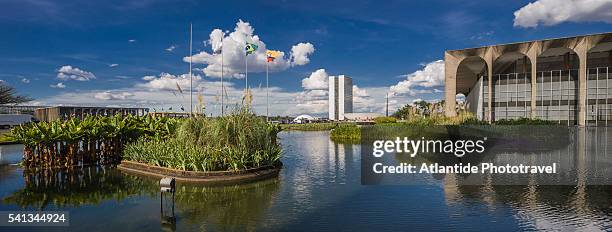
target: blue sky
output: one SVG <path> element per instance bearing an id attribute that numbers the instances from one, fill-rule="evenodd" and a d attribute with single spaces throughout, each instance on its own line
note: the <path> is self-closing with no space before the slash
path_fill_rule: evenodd
<path id="1" fill-rule="evenodd" d="M 188 107 L 189 93 L 180 94 L 171 84 L 176 82 L 184 89 L 184 74 L 188 72 L 188 64 L 183 60 L 188 55 L 189 23 L 193 22 L 194 54 L 202 52 L 212 56 L 210 34 L 215 29 L 233 32 L 238 24 L 247 25 L 254 31 L 252 35 L 267 48 L 284 51 L 284 56 L 270 75 L 273 114 L 297 115 L 301 113 L 326 114 L 325 88 L 304 86 L 303 79 L 311 77 L 310 83 L 324 80 L 326 76 L 343 74 L 353 77 L 357 90 L 357 111 L 382 112 L 385 93 L 396 89 L 392 104 L 394 108 L 418 99 L 434 100 L 442 98 L 443 83 L 439 81 L 441 62 L 445 50 L 539 39 L 605 32 L 609 32 L 612 19 L 610 1 L 592 1 L 588 7 L 581 1 L 539 0 L 528 6 L 530 1 L 249 1 L 53 1 L 38 0 L 10 1 L 0 2 L 0 79 L 36 99 L 32 104 L 140 106 L 162 109 Z M 202 71 L 212 62 L 205 59 L 194 65 L 194 74 L 198 76 L 198 88 L 194 94 L 202 94 L 209 114 L 218 112 L 219 78 Z M 258 87 L 264 84 L 265 74 L 253 59 L 253 72 L 248 73 L 250 86 L 255 88 L 255 110 L 259 113 L 265 112 L 265 94 Z M 227 79 L 229 102 L 238 102 L 245 81 L 240 77 L 242 65 L 237 55 L 235 62 L 227 61 L 229 70 L 234 66 L 237 76 Z M 299 43 L 311 44 L 301 49 L 291 50 Z"/>

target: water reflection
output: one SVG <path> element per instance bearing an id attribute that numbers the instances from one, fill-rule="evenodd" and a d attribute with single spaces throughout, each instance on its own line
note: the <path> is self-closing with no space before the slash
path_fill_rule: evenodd
<path id="1" fill-rule="evenodd" d="M 179 213 L 179 220 L 184 220 L 188 223 L 198 227 L 201 230 L 207 229 L 229 231 L 252 231 L 260 224 L 266 210 L 270 207 L 277 195 L 281 184 L 277 178 L 267 180 L 243 185 L 237 185 L 221 187 L 210 187 L 186 185 L 182 185 L 177 188 L 176 199 L 176 208 Z"/>
<path id="2" fill-rule="evenodd" d="M 492 213 L 500 206 L 511 207 L 521 228 L 528 230 L 559 231 L 612 231 L 612 187 L 608 178 L 612 177 L 612 158 L 608 152 L 611 144 L 609 138 L 612 131 L 607 128 L 574 128 L 566 144 L 555 149 L 550 149 L 536 153 L 518 153 L 514 148 L 514 152 L 502 149 L 496 151 L 493 156 L 483 159 L 487 162 L 502 164 L 506 163 L 515 164 L 523 163 L 540 164 L 547 162 L 558 162 L 564 173 L 553 184 L 574 183 L 570 185 L 546 185 L 538 184 L 539 179 L 532 174 L 525 185 L 494 185 L 498 183 L 505 183 L 492 176 L 487 176 L 482 185 L 465 185 L 465 178 L 455 174 L 447 174 L 442 182 L 447 205 L 459 204 L 467 206 L 485 202 L 486 210 Z M 457 216 L 463 212 L 453 212 Z"/>
<path id="3" fill-rule="evenodd" d="M 510 231 L 543 229 L 560 231 L 591 230 L 612 230 L 612 190 L 610 186 L 575 185 L 571 186 L 542 186 L 534 183 L 516 186 L 497 186 L 491 178 L 479 186 L 464 186 L 459 181 L 464 177 L 452 175 L 428 176 L 433 185 L 401 186 L 360 186 L 361 152 L 364 147 L 358 144 L 344 144 L 330 141 L 328 132 L 284 132 L 280 134 L 284 154 L 282 160 L 285 165 L 278 178 L 242 185 L 213 187 L 178 184 L 175 203 L 176 221 L 162 226 L 161 220 L 158 179 L 129 175 L 112 168 L 87 168 L 70 173 L 54 172 L 26 172 L 14 165 L 0 165 L 0 210 L 41 209 L 70 211 L 72 220 L 70 230 L 75 231 L 169 231 L 288 231 L 292 230 L 311 231 L 333 230 L 348 231 L 372 230 L 387 231 L 421 230 Z M 574 145 L 560 149 L 550 149 L 540 152 L 548 157 L 564 157 L 569 164 L 589 168 L 589 159 L 602 160 L 610 147 L 597 146 L 592 148 L 593 143 L 606 144 L 609 140 L 587 133 L 583 135 L 585 153 L 573 153 Z M 521 158 L 523 156 L 500 150 L 504 156 Z M 37 228 L 15 228 L 31 232 Z M 19 157 L 19 154 L 9 155 L 3 153 L 3 157 Z"/>
<path id="4" fill-rule="evenodd" d="M 112 167 L 87 167 L 82 169 L 29 171 L 23 171 L 24 187 L 2 198 L 2 203 L 16 205 L 22 209 L 33 209 L 40 210 L 77 208 L 89 205 L 99 205 L 109 201 L 122 202 L 131 197 L 138 196 L 146 196 L 154 201 L 150 203 L 159 202 L 159 189 L 158 180 L 125 174 Z M 236 230 L 251 229 L 256 227 L 265 210 L 270 206 L 278 191 L 280 184 L 277 178 L 250 184 L 215 187 L 181 184 L 177 185 L 176 199 L 175 203 L 178 219 L 199 228 L 212 228 L 224 230 Z"/>
<path id="5" fill-rule="evenodd" d="M 524 230 L 567 231 L 609 231 L 612 227 L 612 197 L 612 186 L 549 186 L 527 185 L 522 186 L 492 185 L 475 186 L 459 185 L 448 177 L 443 186 L 447 205 L 451 206 L 460 205 L 471 208 L 480 206 L 484 206 L 484 211 L 490 213 L 496 213 L 499 207 L 511 207 L 515 218 L 520 227 Z M 465 212 L 453 211 L 452 216 L 461 217 Z"/>
<path id="6" fill-rule="evenodd" d="M 517 165 L 521 164 L 528 165 L 546 165 L 557 164 L 557 174 L 498 175 L 472 176 L 461 180 L 463 184 L 472 184 L 485 178 L 489 178 L 496 185 L 504 184 L 557 185 L 573 185 L 577 186 L 596 185 L 612 185 L 612 154 L 607 152 L 612 144 L 611 135 L 612 131 L 607 128 L 582 128 L 574 127 L 558 131 L 561 135 L 550 134 L 546 142 L 533 142 L 534 149 L 512 146 L 507 146 L 507 142 L 499 144 L 490 151 L 483 155 L 482 159 L 473 163 L 478 164 L 486 162 L 498 165 Z M 530 131 L 523 132 L 521 136 L 529 138 Z"/>
<path id="7" fill-rule="evenodd" d="M 400 153 L 390 154 L 379 159 L 372 158 L 370 141 L 364 141 L 367 171 L 364 175 L 373 183 L 396 184 L 421 184 L 436 183 L 433 179 L 440 181 L 444 179 L 446 174 L 442 173 L 405 175 L 401 176 L 392 174 L 373 175 L 371 169 L 372 163 L 381 162 L 388 165 L 398 165 L 402 163 L 409 163 L 419 167 L 424 163 L 428 165 L 435 164 L 441 166 L 468 165 L 481 167 L 485 163 L 495 166 L 551 166 L 555 164 L 556 173 L 530 174 L 512 173 L 461 173 L 453 176 L 460 185 L 480 185 L 489 181 L 494 185 L 525 185 L 529 184 L 546 185 L 612 185 L 612 153 L 608 152 L 612 145 L 612 131 L 607 128 L 527 127 L 515 127 L 511 130 L 505 127 L 484 127 L 448 130 L 443 127 L 429 128 L 429 132 L 423 133 L 427 139 L 433 138 L 443 140 L 475 140 L 485 138 L 489 139 L 485 142 L 486 151 L 480 154 L 472 153 L 459 158 L 452 154 L 438 153 L 419 153 L 414 157 Z M 420 134 L 418 139 L 422 138 Z"/>
<path id="8" fill-rule="evenodd" d="M 84 205 L 96 205 L 107 200 L 114 200 L 121 201 L 130 196 L 150 193 L 153 189 L 152 181 L 146 181 L 136 177 L 124 175 L 112 168 L 106 167 L 87 167 L 82 169 L 62 170 L 53 170 L 49 169 L 36 171 L 23 171 L 24 186 L 3 199 L 3 204 L 15 204 L 21 208 L 43 210 L 50 207 L 57 208 L 77 207 Z"/>
<path id="9" fill-rule="evenodd" d="M 21 162 L 23 150 L 23 145 L 16 144 L 14 145 L 4 145 L 0 146 L 0 166 L 5 165 L 13 165 L 18 163 Z"/>

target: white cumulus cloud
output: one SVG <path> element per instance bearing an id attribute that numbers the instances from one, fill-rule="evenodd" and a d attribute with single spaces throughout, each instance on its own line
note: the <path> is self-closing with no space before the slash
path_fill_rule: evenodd
<path id="1" fill-rule="evenodd" d="M 243 78 L 245 71 L 245 58 L 248 63 L 248 72 L 265 72 L 267 60 L 266 51 L 268 49 L 277 50 L 277 48 L 268 48 L 266 44 L 261 40 L 259 36 L 254 34 L 254 28 L 247 22 L 239 20 L 233 32 L 225 32 L 220 29 L 216 29 L 212 30 L 206 43 L 210 44 L 212 52 L 203 51 L 192 56 L 193 63 L 206 65 L 201 71 L 207 76 L 212 77 L 221 77 L 223 64 L 223 73 L 225 77 L 236 78 Z M 309 43 L 299 43 L 292 47 L 290 54 L 288 55 L 281 51 L 280 56 L 273 62 L 268 63 L 269 71 L 274 72 L 285 70 L 293 66 L 309 64 L 309 57 L 314 51 L 314 46 Z M 252 54 L 245 56 L 244 48 L 247 42 L 257 45 L 258 49 Z M 184 57 L 183 60 L 188 63 L 191 57 Z"/>
<path id="2" fill-rule="evenodd" d="M 144 76 L 142 79 L 148 82 L 136 85 L 151 90 L 168 90 L 177 91 L 180 89 L 176 86 L 180 86 L 182 91 L 189 92 L 191 84 L 191 80 L 188 74 L 175 75 L 167 73 L 162 73 L 157 76 Z M 193 84 L 194 88 L 197 87 L 202 79 L 202 77 L 198 75 L 192 75 L 193 79 Z"/>
<path id="3" fill-rule="evenodd" d="M 299 44 L 292 46 L 291 53 L 291 64 L 292 66 L 299 65 L 304 65 L 310 62 L 309 55 L 311 55 L 315 50 L 314 46 L 310 43 L 299 43 Z"/>
<path id="4" fill-rule="evenodd" d="M 133 96 L 133 94 L 128 92 L 114 93 L 110 91 L 103 91 L 105 92 L 100 92 L 95 94 L 94 97 L 95 99 L 104 100 L 124 100 L 131 96 Z"/>
<path id="5" fill-rule="evenodd" d="M 58 83 L 54 85 L 50 85 L 51 88 L 58 88 L 62 89 L 66 88 L 66 85 L 61 82 Z"/>
<path id="6" fill-rule="evenodd" d="M 302 82 L 302 87 L 307 90 L 324 89 L 328 89 L 328 80 L 329 76 L 326 71 L 325 69 L 319 69 L 311 73 L 309 77 L 303 79 Z"/>
<path id="7" fill-rule="evenodd" d="M 444 84 L 444 60 L 438 60 L 432 62 L 425 65 L 423 69 L 410 74 L 404 75 L 406 79 L 390 87 L 390 92 L 394 95 L 407 95 L 414 96 L 421 93 L 430 93 L 433 91 L 422 88 L 429 88 L 443 86 Z"/>
<path id="8" fill-rule="evenodd" d="M 88 81 L 96 78 L 94 74 L 93 73 L 82 70 L 76 67 L 73 67 L 69 65 L 65 65 L 58 69 L 57 78 L 63 80 L 69 80 Z"/>
<path id="9" fill-rule="evenodd" d="M 514 27 L 536 27 L 540 25 L 550 26 L 566 22 L 601 22 L 612 23 L 612 0 L 537 0 L 526 5 L 514 12 Z"/>

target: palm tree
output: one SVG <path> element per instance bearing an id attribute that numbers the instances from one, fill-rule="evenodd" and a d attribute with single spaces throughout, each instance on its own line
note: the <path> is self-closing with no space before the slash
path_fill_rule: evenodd
<path id="1" fill-rule="evenodd" d="M 18 95 L 15 89 L 11 86 L 9 86 L 2 82 L 0 82 L 0 105 L 3 104 L 17 104 L 30 101 L 33 99 L 26 96 L 20 95 Z"/>

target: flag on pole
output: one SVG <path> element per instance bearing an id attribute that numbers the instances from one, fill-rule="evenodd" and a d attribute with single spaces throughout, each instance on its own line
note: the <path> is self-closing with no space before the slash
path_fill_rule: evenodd
<path id="1" fill-rule="evenodd" d="M 255 44 L 249 43 L 247 42 L 245 47 L 245 51 L 247 56 L 250 54 L 254 53 L 258 48 L 259 47 Z"/>
<path id="2" fill-rule="evenodd" d="M 281 52 L 280 51 L 272 50 L 267 50 L 266 52 L 267 58 L 267 62 L 272 62 L 278 57 L 279 57 Z"/>

